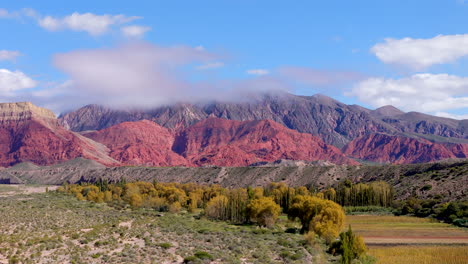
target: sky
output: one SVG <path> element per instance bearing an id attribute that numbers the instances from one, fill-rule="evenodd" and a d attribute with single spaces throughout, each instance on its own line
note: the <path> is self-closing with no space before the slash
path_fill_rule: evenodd
<path id="1" fill-rule="evenodd" d="M 238 100 L 253 92 L 282 90 L 301 95 L 325 94 L 348 104 L 358 104 L 372 109 L 391 104 L 405 111 L 415 111 L 458 119 L 468 119 L 468 0 L 394 0 L 260 1 L 252 0 L 174 1 L 66 1 L 44 0 L 0 1 L 0 102 L 29 101 L 58 113 L 94 103 L 118 107 L 151 107 L 176 102 L 196 102 L 206 100 Z"/>

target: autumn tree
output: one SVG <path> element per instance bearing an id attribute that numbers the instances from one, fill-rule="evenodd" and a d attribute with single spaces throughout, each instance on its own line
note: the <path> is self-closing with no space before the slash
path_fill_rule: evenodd
<path id="1" fill-rule="evenodd" d="M 343 226 L 345 217 L 342 207 L 331 201 L 312 196 L 297 195 L 294 199 L 291 207 L 288 213 L 288 217 L 293 220 L 297 218 L 300 220 L 302 227 L 300 232 L 304 233 L 310 230 L 327 239 L 328 240 L 333 237 L 336 237 Z"/>
<path id="2" fill-rule="evenodd" d="M 349 226 L 348 231 L 340 233 L 340 239 L 332 244 L 329 251 L 333 254 L 341 254 L 340 264 L 349 264 L 353 263 L 353 260 L 358 259 L 364 256 L 367 250 L 366 246 L 362 237 L 358 235 L 355 235 L 352 231 L 351 226 Z"/>
<path id="3" fill-rule="evenodd" d="M 281 207 L 270 197 L 263 197 L 261 198 L 252 200 L 247 206 L 247 214 L 252 222 L 254 222 L 261 226 L 271 227 L 275 224 L 278 217 L 281 212 Z"/>
<path id="4" fill-rule="evenodd" d="M 227 214 L 227 210 L 226 210 L 228 203 L 228 199 L 227 197 L 223 195 L 219 195 L 209 200 L 205 209 L 205 215 L 210 218 L 212 219 L 221 220 L 226 220 L 228 219 Z"/>

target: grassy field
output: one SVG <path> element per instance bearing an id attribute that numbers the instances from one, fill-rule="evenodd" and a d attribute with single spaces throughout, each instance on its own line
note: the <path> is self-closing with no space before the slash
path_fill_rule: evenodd
<path id="1" fill-rule="evenodd" d="M 468 261 L 468 257 L 467 246 L 396 246 L 392 247 L 370 247 L 369 254 L 377 258 L 379 264 L 404 264 L 408 263 L 415 264 L 466 264 Z"/>
<path id="2" fill-rule="evenodd" d="M 163 215 L 154 211 L 125 209 L 117 210 L 106 205 L 78 200 L 71 196 L 51 192 L 47 193 L 36 191 L 41 186 L 33 186 L 31 190 L 25 192 L 25 187 L 0 186 L 0 220 L 0 263 L 156 263 L 182 263 L 185 258 L 193 258 L 195 263 L 230 263 L 329 263 L 338 259 L 325 253 L 324 245 L 319 243 L 312 246 L 306 244 L 302 235 L 286 233 L 285 229 L 290 223 L 283 219 L 277 228 L 270 230 L 249 226 L 239 226 L 203 219 L 197 219 L 197 215 L 187 213 L 178 215 L 167 213 Z"/>
<path id="3" fill-rule="evenodd" d="M 386 264 L 463 264 L 468 263 L 468 230 L 441 223 L 425 218 L 419 218 L 403 216 L 379 215 L 351 215 L 347 217 L 347 224 L 351 224 L 354 232 L 363 236 L 365 241 L 369 248 L 369 254 L 377 258 L 377 263 Z"/>

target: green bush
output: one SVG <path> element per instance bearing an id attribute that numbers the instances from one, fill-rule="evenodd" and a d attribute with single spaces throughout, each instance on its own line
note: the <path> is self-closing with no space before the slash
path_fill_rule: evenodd
<path id="1" fill-rule="evenodd" d="M 157 245 L 160 247 L 166 249 L 168 249 L 172 247 L 172 244 L 170 243 L 161 243 Z"/>
<path id="2" fill-rule="evenodd" d="M 207 252 L 203 251 L 199 251 L 197 252 L 193 255 L 199 259 L 207 259 L 212 260 L 214 259 L 212 255 Z"/>

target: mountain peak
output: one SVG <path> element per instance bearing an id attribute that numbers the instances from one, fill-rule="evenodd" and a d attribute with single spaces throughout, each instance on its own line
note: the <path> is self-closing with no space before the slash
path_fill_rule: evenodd
<path id="1" fill-rule="evenodd" d="M 340 105 L 344 104 L 335 99 L 325 95 L 319 93 L 310 97 L 319 103 L 325 105 L 336 105 L 338 104 Z"/>
<path id="2" fill-rule="evenodd" d="M 390 117 L 400 115 L 406 113 L 391 105 L 387 105 L 376 109 L 373 111 L 372 112 L 374 115 L 386 117 Z"/>
<path id="3" fill-rule="evenodd" d="M 0 121 L 13 121 L 28 120 L 34 117 L 39 118 L 52 119 L 56 119 L 55 114 L 49 110 L 35 105 L 30 102 L 17 102 L 15 103 L 0 103 Z"/>

